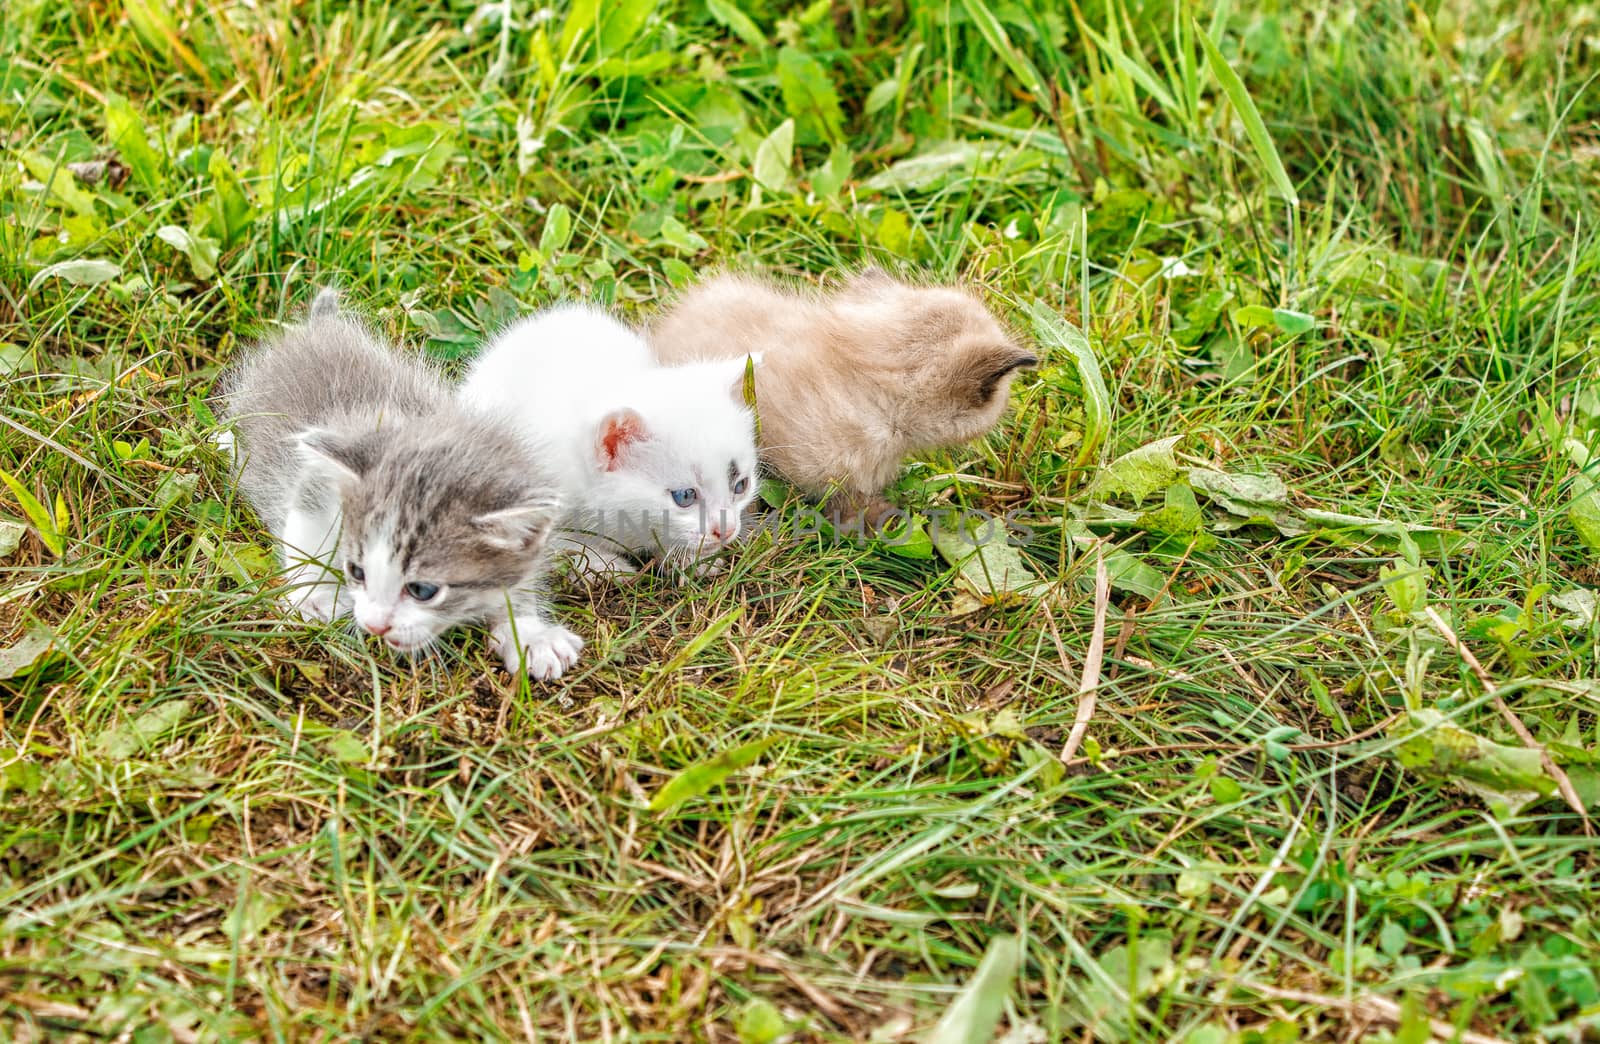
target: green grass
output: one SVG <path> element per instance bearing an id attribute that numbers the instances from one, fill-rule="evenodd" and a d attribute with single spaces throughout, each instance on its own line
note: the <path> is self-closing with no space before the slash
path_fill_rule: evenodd
<path id="1" fill-rule="evenodd" d="M 1219 10 L 1185 3 L 683 3 L 471 4 L 455 0 L 232 4 L 8 0 L 0 17 L 0 464 L 23 492 L 0 494 L 0 517 L 29 527 L 0 565 L 0 650 L 52 641 L 49 653 L 0 655 L 0 1035 L 8 1039 L 861 1039 L 919 1039 L 947 1014 L 944 1039 L 1072 1040 L 1571 1039 L 1600 1032 L 1595 840 L 1510 723 L 1521 720 L 1589 803 L 1600 802 L 1600 634 L 1591 599 L 1600 516 L 1584 466 L 1600 423 L 1594 11 L 1528 0 Z M 560 612 L 590 642 L 580 668 L 554 686 L 508 681 L 471 633 L 412 670 L 343 633 L 281 618 L 266 535 L 229 489 L 205 401 L 220 363 L 329 280 L 396 337 L 455 361 L 502 318 L 564 296 L 599 299 L 641 318 L 697 273 L 726 264 L 821 280 L 866 261 L 977 285 L 1025 336 L 1040 305 L 1086 331 L 1111 396 L 1089 406 L 1079 366 L 1054 335 L 990 440 L 910 467 L 901 501 L 1020 513 L 1032 530 L 1024 559 L 1051 586 L 979 607 L 945 561 L 779 529 L 751 540 L 716 578 L 559 588 Z M 1063 764 L 1087 656 L 1105 652 L 1086 742 Z M 1208 32 L 1261 115 L 1254 136 L 1196 36 Z M 1135 504 L 1121 454 L 1178 435 Z M 1192 467 L 1283 481 L 1232 505 Z M 714 780 L 705 762 L 760 740 L 754 763 Z M 652 811 L 664 784 L 695 765 L 693 794 Z M 1096 633 L 1097 555 L 1115 579 Z"/>

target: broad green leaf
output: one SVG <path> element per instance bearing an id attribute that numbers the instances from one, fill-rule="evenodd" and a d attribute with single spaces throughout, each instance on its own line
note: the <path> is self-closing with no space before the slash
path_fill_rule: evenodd
<path id="1" fill-rule="evenodd" d="M 373 159 L 373 167 L 389 172 L 387 176 L 391 184 L 397 184 L 408 192 L 420 191 L 435 185 L 455 151 L 455 129 L 436 121 L 425 121 L 419 123 L 385 128 L 382 151 Z"/>
<path id="2" fill-rule="evenodd" d="M 818 141 L 839 142 L 842 137 L 843 116 L 836 89 L 825 67 L 813 56 L 792 46 L 786 46 L 779 50 L 777 66 L 778 78 L 786 112 L 797 121 L 798 139 L 805 144 Z"/>
<path id="3" fill-rule="evenodd" d="M 138 183 L 149 192 L 159 192 L 163 185 L 163 157 L 151 146 L 140 115 L 125 98 L 112 94 L 106 102 L 105 115 L 109 143 L 126 163 Z"/>
<path id="4" fill-rule="evenodd" d="M 1231 292 L 1212 289 L 1195 300 L 1184 313 L 1184 323 L 1172 329 L 1172 338 L 1180 345 L 1191 348 L 1199 345 L 1206 335 L 1210 333 L 1233 296 Z"/>
<path id="5" fill-rule="evenodd" d="M 795 135 L 795 122 L 792 118 L 784 121 L 759 144 L 754 158 L 753 175 L 759 185 L 773 192 L 781 192 L 788 188 Z"/>
<path id="6" fill-rule="evenodd" d="M 1098 1030 L 1095 1036 L 1106 1039 L 1125 1039 L 1130 1012 L 1145 999 L 1161 991 L 1178 974 L 1173 958 L 1170 938 L 1165 935 L 1152 934 L 1141 936 L 1132 950 L 1126 945 L 1115 945 L 1097 957 L 1098 971 L 1091 971 L 1081 986 L 1080 998 L 1086 1014 L 1085 1024 Z"/>
<path id="7" fill-rule="evenodd" d="M 0 342 L 0 376 L 32 371 L 33 351 L 29 348 L 6 342 Z"/>
<path id="8" fill-rule="evenodd" d="M 690 253 L 696 253 L 706 250 L 709 244 L 702 236 L 690 229 L 675 217 L 669 216 L 663 220 L 659 235 L 663 241 L 676 249 Z"/>
<path id="9" fill-rule="evenodd" d="M 1243 83 L 1209 35 L 1196 22 L 1194 29 L 1205 53 L 1208 65 L 1226 94 L 1243 124 L 1248 138 L 1276 193 L 1291 206 L 1298 207 L 1299 200 L 1260 114 Z"/>
<path id="10" fill-rule="evenodd" d="M 1589 764 L 1577 764 L 1565 768 L 1573 788 L 1582 804 L 1587 808 L 1593 809 L 1600 808 L 1600 770 Z"/>
<path id="11" fill-rule="evenodd" d="M 1288 489 L 1280 479 L 1268 474 L 1246 474 L 1228 473 L 1207 468 L 1191 468 L 1188 473 L 1189 483 L 1224 508 L 1236 514 L 1249 514 L 1260 508 L 1284 508 L 1288 506 Z"/>
<path id="12" fill-rule="evenodd" d="M 1014 936 L 998 935 L 989 942 L 979 966 L 955 1000 L 944 1013 L 925 1039 L 926 1044 L 978 1044 L 992 1040 L 1004 1011 L 1005 1001 L 1010 992 L 1022 958 L 1022 946 Z"/>
<path id="13" fill-rule="evenodd" d="M 1463 539 L 1460 533 L 1438 527 L 1414 523 L 1402 523 L 1380 518 L 1312 508 L 1295 508 L 1288 503 L 1288 490 L 1280 480 L 1270 475 L 1233 474 L 1206 468 L 1191 468 L 1188 472 L 1190 484 L 1231 517 L 1213 518 L 1210 528 L 1215 532 L 1228 532 L 1253 524 L 1273 526 L 1284 536 L 1299 536 L 1315 530 L 1322 538 L 1337 538 L 1341 533 L 1356 532 L 1363 541 L 1376 537 L 1387 543 L 1411 540 L 1435 553 L 1460 544 Z"/>
<path id="14" fill-rule="evenodd" d="M 23 484 L 7 471 L 0 469 L 0 479 L 10 490 L 47 549 L 56 557 L 60 557 L 64 549 L 65 540 L 63 531 L 57 524 L 56 516 Z"/>
<path id="15" fill-rule="evenodd" d="M 372 756 L 372 750 L 358 735 L 346 729 L 335 728 L 329 730 L 322 740 L 323 746 L 334 760 L 344 765 L 357 765 L 366 763 Z"/>
<path id="16" fill-rule="evenodd" d="M 1406 616 L 1422 612 L 1427 606 L 1427 585 L 1431 569 L 1401 561 L 1383 566 L 1379 571 L 1379 580 L 1384 586 L 1397 611 Z"/>
<path id="17" fill-rule="evenodd" d="M 1067 524 L 1067 531 L 1077 549 L 1086 552 L 1102 544 L 1098 552 L 1104 556 L 1109 582 L 1114 589 L 1153 599 L 1161 594 L 1166 585 L 1166 576 L 1136 555 L 1120 548 L 1104 546 L 1102 539 L 1094 534 L 1084 523 L 1074 521 Z M 1086 589 L 1093 589 L 1094 577 L 1092 569 L 1080 573 L 1079 583 Z"/>
<path id="18" fill-rule="evenodd" d="M 1049 104 L 1051 94 L 1038 70 L 1028 58 L 1014 46 L 999 19 L 983 0 L 963 0 L 963 5 L 985 41 L 998 55 L 1027 91 L 1032 94 L 1037 105 L 1044 106 Z"/>
<path id="19" fill-rule="evenodd" d="M 46 781 L 46 775 L 38 762 L 12 760 L 0 767 L 0 799 L 4 798 L 8 790 L 16 790 L 30 796 L 39 793 Z"/>
<path id="20" fill-rule="evenodd" d="M 1594 465 L 1600 462 L 1600 455 L 1590 448 L 1586 441 L 1569 436 L 1559 438 L 1559 446 L 1567 456 L 1575 468 L 1588 474 L 1589 479 L 1594 477 Z M 1544 403 L 1543 397 L 1536 394 L 1535 398 L 1542 412 L 1549 410 L 1548 405 Z M 1553 417 L 1548 422 L 1560 427 L 1564 422 Z M 1558 440 L 1552 437 L 1552 444 Z"/>
<path id="21" fill-rule="evenodd" d="M 254 219 L 255 209 L 241 181 L 221 148 L 212 151 L 208 161 L 207 173 L 211 179 L 215 200 L 211 230 L 219 240 L 224 249 L 230 248 L 240 241 Z"/>
<path id="22" fill-rule="evenodd" d="M 1315 330 L 1316 324 L 1315 318 L 1305 313 L 1286 309 L 1276 308 L 1271 310 L 1272 321 L 1280 331 L 1291 336 Z"/>
<path id="23" fill-rule="evenodd" d="M 573 224 L 571 210 L 564 204 L 556 203 L 549 208 L 539 242 L 539 252 L 547 259 L 567 247 L 572 235 Z"/>
<path id="24" fill-rule="evenodd" d="M 1588 477 L 1580 473 L 1573 482 L 1574 497 L 1567 509 L 1568 517 L 1583 544 L 1591 550 L 1600 551 L 1600 491 Z"/>
<path id="25" fill-rule="evenodd" d="M 773 477 L 766 477 L 761 480 L 758 490 L 758 495 L 762 502 L 772 508 L 782 508 L 791 500 L 792 489 L 780 479 Z"/>
<path id="26" fill-rule="evenodd" d="M 827 160 L 811 174 L 811 190 L 818 199 L 829 199 L 837 196 L 849 179 L 854 163 L 854 154 L 848 146 L 842 143 L 836 145 L 831 149 Z"/>
<path id="27" fill-rule="evenodd" d="M 244 586 L 277 572 L 277 563 L 270 553 L 254 545 L 240 541 L 225 541 L 219 544 L 202 532 L 194 537 L 195 547 L 212 565 L 239 585 Z"/>
<path id="28" fill-rule="evenodd" d="M 891 255 L 902 257 L 909 253 L 911 242 L 911 222 L 902 211 L 891 207 L 886 209 L 878 225 L 876 234 L 879 245 Z"/>
<path id="29" fill-rule="evenodd" d="M 593 66 L 594 75 L 600 79 L 652 80 L 675 63 L 676 55 L 669 50 L 649 51 L 631 57 L 607 59 Z"/>
<path id="30" fill-rule="evenodd" d="M 665 257 L 660 260 L 661 272 L 671 286 L 681 289 L 687 287 L 695 281 L 695 272 L 691 267 L 681 260 L 671 257 Z"/>
<path id="31" fill-rule="evenodd" d="M 579 55 L 579 42 L 598 29 L 600 24 L 600 0 L 573 0 L 569 7 L 559 40 L 558 57 L 564 62 Z"/>
<path id="32" fill-rule="evenodd" d="M 600 54 L 609 57 L 623 52 L 640 39 L 642 30 L 657 7 L 658 0 L 607 0 L 598 7 L 604 13 L 599 36 Z"/>
<path id="33" fill-rule="evenodd" d="M 77 286 L 92 286 L 109 282 L 121 275 L 122 269 L 118 264 L 105 259 L 75 259 L 54 264 L 40 270 L 30 282 L 30 289 L 35 289 L 52 278 L 58 278 Z"/>
<path id="34" fill-rule="evenodd" d="M 1205 531 L 1205 517 L 1188 482 L 1178 479 L 1166 488 L 1162 507 L 1140 515 L 1136 523 L 1140 528 L 1154 535 L 1167 538 L 1160 543 L 1161 548 L 1194 546 L 1203 549 L 1214 546 L 1215 538 Z"/>
<path id="35" fill-rule="evenodd" d="M 868 115 L 872 115 L 893 103 L 898 96 L 900 85 L 898 79 L 892 78 L 880 82 L 869 92 L 865 104 L 865 111 Z"/>
<path id="36" fill-rule="evenodd" d="M 1007 149 L 999 144 L 958 140 L 938 143 L 892 165 L 862 182 L 862 188 L 874 192 L 900 192 L 927 191 L 942 187 L 957 173 L 970 175 L 981 165 L 998 162 Z"/>
<path id="37" fill-rule="evenodd" d="M 746 744 L 697 763 L 681 771 L 660 788 L 650 802 L 649 809 L 654 812 L 662 812 L 704 794 L 727 779 L 730 775 L 753 764 L 780 736 L 770 736 Z"/>
<path id="38" fill-rule="evenodd" d="M 41 627 L 33 627 L 9 647 L 0 648 L 0 681 L 24 675 L 32 670 L 57 643 L 56 637 L 49 631 Z"/>
<path id="39" fill-rule="evenodd" d="M 77 184 L 75 178 L 64 165 L 54 163 L 39 153 L 23 152 L 21 157 L 24 166 L 33 177 L 45 186 L 45 196 L 64 205 L 82 217 L 91 220 L 95 219 L 95 197 Z"/>
<path id="40" fill-rule="evenodd" d="M 1192 868 L 1180 872 L 1177 878 L 1175 889 L 1180 897 L 1191 899 L 1203 898 L 1210 894 L 1217 875 L 1211 870 Z"/>
<path id="41" fill-rule="evenodd" d="M 886 522 L 876 539 L 876 544 L 896 556 L 919 560 L 927 560 L 934 557 L 935 549 L 925 517 L 919 514 L 911 514 L 897 524 Z"/>
<path id="42" fill-rule="evenodd" d="M 758 996 L 752 996 L 741 1011 L 737 1026 L 737 1033 L 740 1044 L 774 1044 L 788 1032 L 788 1024 L 780 1011 L 770 1001 Z"/>
<path id="43" fill-rule="evenodd" d="M 970 532 L 941 525 L 931 527 L 929 535 L 933 545 L 946 562 L 957 568 L 958 611 L 976 609 L 982 606 L 1008 603 L 1048 585 L 1037 577 L 1019 549 L 1013 545 L 1001 519 L 991 519 Z"/>
<path id="44" fill-rule="evenodd" d="M 1334 532 L 1342 530 L 1353 531 L 1399 543 L 1409 539 L 1434 554 L 1458 545 L 1464 540 L 1460 533 L 1439 527 L 1415 523 L 1404 523 L 1368 516 L 1356 515 L 1320 509 L 1305 508 L 1298 511 L 1304 519 L 1327 531 Z"/>
<path id="45" fill-rule="evenodd" d="M 1227 532 L 1254 524 L 1271 526 L 1284 536 L 1301 535 L 1310 528 L 1299 512 L 1288 504 L 1288 489 L 1282 481 L 1271 475 L 1227 473 L 1208 468 L 1191 468 L 1187 474 L 1191 486 L 1233 517 L 1214 521 L 1211 528 L 1217 532 Z"/>
<path id="46" fill-rule="evenodd" d="M 168 225 L 157 229 L 156 236 L 182 253 L 187 257 L 194 275 L 200 279 L 209 279 L 216 274 L 216 267 L 219 256 L 218 242 L 208 238 L 196 236 L 179 226 Z"/>
<path id="47" fill-rule="evenodd" d="M 740 9 L 739 3 L 743 0 L 707 0 L 707 10 L 713 20 L 729 29 L 738 37 L 746 43 L 757 48 L 765 48 L 767 43 L 765 35 L 754 21 Z"/>
<path id="48" fill-rule="evenodd" d="M 1249 329 L 1259 329 L 1270 328 L 1276 326 L 1273 309 L 1260 305 L 1247 305 L 1236 309 L 1232 314 L 1232 319 L 1237 325 Z"/>
<path id="49" fill-rule="evenodd" d="M 166 737 L 180 724 L 192 717 L 192 703 L 187 697 L 164 702 L 124 723 L 102 732 L 93 742 L 92 751 L 99 756 L 114 759 L 128 759 L 151 752 L 155 744 Z"/>
<path id="50" fill-rule="evenodd" d="M 1448 781 L 1479 797 L 1497 814 L 1511 816 L 1536 801 L 1557 795 L 1557 782 L 1545 772 L 1538 750 L 1507 746 L 1489 741 L 1461 728 L 1434 709 L 1411 710 L 1406 719 L 1391 727 L 1391 734 L 1403 740 L 1395 751 L 1401 766 L 1426 777 Z"/>
<path id="51" fill-rule="evenodd" d="M 1571 629 L 1585 631 L 1592 627 L 1600 615 L 1600 593 L 1591 588 L 1578 587 L 1571 590 L 1550 596 L 1550 602 L 1553 607 L 1570 614 L 1562 620 L 1563 625 Z"/>
<path id="52" fill-rule="evenodd" d="M 1112 400 L 1101 373 L 1099 362 L 1087 337 L 1077 328 L 1063 319 L 1041 301 L 1033 301 L 1027 307 L 1040 349 L 1047 359 L 1052 348 L 1063 348 L 1069 353 L 1077 369 L 1082 391 L 1085 422 L 1083 436 L 1075 463 L 1081 468 L 1094 459 L 1109 432 Z"/>
<path id="53" fill-rule="evenodd" d="M 1230 804 L 1239 800 L 1244 796 L 1243 787 L 1235 780 L 1229 777 L 1220 775 L 1213 778 L 1208 786 L 1213 800 L 1220 804 Z"/>
<path id="54" fill-rule="evenodd" d="M 1110 463 L 1096 475 L 1089 488 L 1088 496 L 1103 499 L 1119 495 L 1128 495 L 1137 504 L 1145 497 L 1172 484 L 1180 474 L 1174 448 L 1183 436 L 1172 436 L 1145 445 L 1128 452 Z"/>

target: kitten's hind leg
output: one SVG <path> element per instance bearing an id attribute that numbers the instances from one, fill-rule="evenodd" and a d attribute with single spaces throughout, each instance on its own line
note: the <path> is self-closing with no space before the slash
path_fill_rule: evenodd
<path id="1" fill-rule="evenodd" d="M 331 491 L 318 489 L 308 484 L 297 491 L 285 516 L 280 537 L 287 585 L 286 602 L 298 613 L 307 618 L 326 622 L 345 614 L 350 607 L 341 600 L 341 573 L 328 567 L 326 561 L 337 548 L 341 518 L 337 503 Z"/>
<path id="2" fill-rule="evenodd" d="M 517 593 L 490 628 L 489 649 L 502 659 L 508 672 L 515 674 L 522 670 L 537 681 L 554 681 L 576 663 L 585 643 L 577 634 L 545 618 L 532 593 Z"/>
<path id="3" fill-rule="evenodd" d="M 859 534 L 878 534 L 891 522 L 904 519 L 905 514 L 883 497 L 881 493 L 861 491 L 840 491 L 826 498 L 822 505 L 824 512 L 836 528 Z"/>
<path id="4" fill-rule="evenodd" d="M 577 536 L 560 533 L 553 538 L 551 544 L 552 549 L 568 553 L 578 573 L 588 576 L 601 576 L 624 577 L 639 571 L 624 549 L 603 537 L 585 540 Z"/>

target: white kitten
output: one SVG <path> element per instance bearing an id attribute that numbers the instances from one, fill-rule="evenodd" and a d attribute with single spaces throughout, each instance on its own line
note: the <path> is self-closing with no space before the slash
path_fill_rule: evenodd
<path id="1" fill-rule="evenodd" d="M 740 533 L 742 512 L 757 491 L 754 417 L 742 396 L 746 357 L 672 367 L 658 365 L 640 335 L 597 308 L 567 304 L 521 320 L 494 337 L 474 362 L 459 392 L 463 401 L 477 408 L 501 410 L 548 449 L 541 461 L 556 474 L 565 511 L 560 526 L 569 545 L 579 545 L 588 568 L 627 570 L 626 556 L 693 557 L 726 548 Z"/>

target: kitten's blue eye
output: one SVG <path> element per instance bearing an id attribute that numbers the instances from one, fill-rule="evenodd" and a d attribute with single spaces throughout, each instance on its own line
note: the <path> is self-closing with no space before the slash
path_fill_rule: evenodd
<path id="1" fill-rule="evenodd" d="M 357 583 L 363 583 L 365 579 L 365 574 L 362 567 L 354 563 L 348 563 L 346 570 L 347 574 L 351 579 Z"/>
<path id="2" fill-rule="evenodd" d="M 698 491 L 693 488 L 684 488 L 670 491 L 674 503 L 681 508 L 685 508 L 695 503 L 699 497 Z"/>
<path id="3" fill-rule="evenodd" d="M 736 495 L 742 495 L 748 487 L 748 479 L 744 477 L 740 477 L 734 484 L 731 491 Z"/>
<path id="4" fill-rule="evenodd" d="M 440 589 L 438 585 L 420 582 L 411 582 L 406 585 L 405 591 L 412 599 L 418 602 L 427 602 L 431 600 L 438 594 Z"/>

